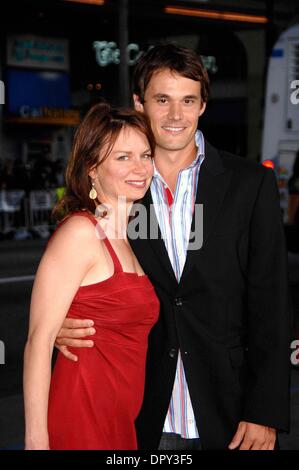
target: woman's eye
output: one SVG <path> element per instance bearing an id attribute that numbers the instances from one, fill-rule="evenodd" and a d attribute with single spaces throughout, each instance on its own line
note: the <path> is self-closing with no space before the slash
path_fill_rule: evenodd
<path id="1" fill-rule="evenodd" d="M 152 157 L 152 155 L 150 154 L 144 154 L 143 157 L 145 159 L 151 159 Z"/>
<path id="2" fill-rule="evenodd" d="M 123 161 L 128 159 L 128 156 L 126 155 L 122 155 L 118 157 L 117 160 Z"/>

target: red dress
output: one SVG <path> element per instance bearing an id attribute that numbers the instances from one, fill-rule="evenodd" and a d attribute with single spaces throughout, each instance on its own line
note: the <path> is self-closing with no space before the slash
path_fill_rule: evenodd
<path id="1" fill-rule="evenodd" d="M 87 449 L 126 450 L 137 449 L 137 443 L 134 422 L 139 412 L 143 398 L 148 334 L 158 318 L 159 302 L 147 276 L 124 272 L 115 252 L 108 239 L 103 238 L 114 264 L 114 274 L 106 280 L 79 288 L 74 298 L 68 313 L 68 317 L 93 320 L 96 332 L 91 338 L 94 342 L 94 348 L 68 348 L 78 356 L 78 362 L 69 361 L 59 352 L 53 372 L 50 389 L 48 415 L 48 428 L 51 449 Z M 87 212 L 75 213 L 86 216 L 96 225 L 96 220 Z"/>

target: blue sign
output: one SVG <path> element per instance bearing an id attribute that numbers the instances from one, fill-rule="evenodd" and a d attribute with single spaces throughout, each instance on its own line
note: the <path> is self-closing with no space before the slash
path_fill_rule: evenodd
<path id="1" fill-rule="evenodd" d="M 31 110 L 43 108 L 44 107 L 58 109 L 70 109 L 71 105 L 69 75 L 62 72 L 7 69 L 7 77 L 6 81 L 8 113 L 21 116 L 25 114 L 32 114 Z"/>

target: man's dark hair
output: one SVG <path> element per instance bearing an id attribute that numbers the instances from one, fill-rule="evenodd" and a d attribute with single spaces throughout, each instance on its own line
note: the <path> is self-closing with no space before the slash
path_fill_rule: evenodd
<path id="1" fill-rule="evenodd" d="M 195 51 L 173 44 L 163 44 L 154 46 L 146 52 L 142 54 L 135 67 L 133 78 L 133 93 L 137 95 L 142 103 L 144 102 L 144 95 L 147 87 L 154 73 L 167 69 L 184 77 L 201 82 L 201 96 L 203 101 L 207 102 L 209 94 L 209 79 L 208 74 L 199 55 Z"/>

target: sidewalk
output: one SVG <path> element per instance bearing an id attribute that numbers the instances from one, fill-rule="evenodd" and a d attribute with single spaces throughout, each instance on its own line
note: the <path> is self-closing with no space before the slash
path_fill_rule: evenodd
<path id="1" fill-rule="evenodd" d="M 22 395 L 13 395 L 8 397 L 0 399 L 0 450 L 4 448 L 19 449 L 23 447 L 24 431 L 24 422 L 23 399 Z"/>
<path id="2" fill-rule="evenodd" d="M 39 261 L 48 240 L 40 239 L 32 239 L 30 240 L 22 240 L 18 241 L 10 240 L 4 240 L 0 241 L 0 257 L 1 261 L 0 272 L 0 278 L 7 278 L 16 276 L 29 275 L 35 274 Z"/>

